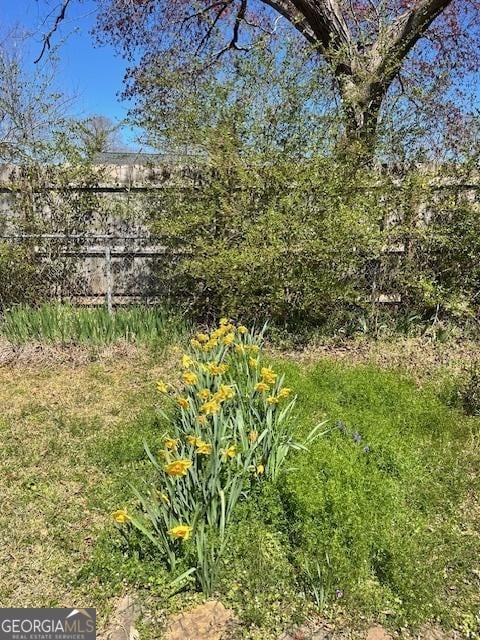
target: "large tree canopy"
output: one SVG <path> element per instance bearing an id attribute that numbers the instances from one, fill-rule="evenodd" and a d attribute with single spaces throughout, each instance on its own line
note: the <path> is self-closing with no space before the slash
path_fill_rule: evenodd
<path id="1" fill-rule="evenodd" d="M 141 93 L 150 90 L 145 82 L 145 71 L 155 69 L 160 85 L 162 72 L 174 72 L 188 77 L 189 81 L 232 55 L 245 55 L 261 42 L 280 33 L 279 21 L 287 21 L 298 37 L 298 47 L 311 47 L 312 57 L 328 68 L 341 101 L 349 140 L 356 140 L 371 150 L 380 110 L 391 87 L 415 101 L 420 101 L 421 87 L 436 87 L 429 95 L 444 96 L 443 109 L 448 104 L 450 124 L 455 124 L 451 112 L 473 107 L 454 95 L 454 90 L 466 95 L 469 81 L 480 66 L 480 2 L 476 0 L 100 0 L 99 33 L 119 46 L 135 61 L 130 90 Z"/>

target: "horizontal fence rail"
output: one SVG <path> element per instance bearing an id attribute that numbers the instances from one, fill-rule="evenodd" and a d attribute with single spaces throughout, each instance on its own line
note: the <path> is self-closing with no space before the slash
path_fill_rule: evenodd
<path id="1" fill-rule="evenodd" d="M 49 297 L 86 306 L 106 306 L 110 312 L 116 306 L 126 306 L 132 304 L 158 304 L 164 299 L 165 291 L 160 290 L 154 272 L 178 256 L 185 257 L 188 253 L 179 249 L 173 250 L 163 245 L 161 236 L 156 235 L 78 234 L 51 233 L 39 234 L 23 233 L 13 234 L 0 235 L 0 241 L 24 247 L 27 242 L 36 256 L 54 270 L 44 287 L 50 287 Z M 402 294 L 377 292 L 375 298 L 368 296 L 368 301 L 386 305 L 401 304 Z M 383 248 L 384 255 L 404 256 L 406 246 L 397 243 Z M 38 279 L 44 279 L 44 272 L 39 270 Z"/>
<path id="2" fill-rule="evenodd" d="M 162 300 L 162 295 L 156 287 L 154 275 L 154 266 L 171 259 L 172 252 L 162 245 L 159 236 L 129 235 L 124 236 L 105 234 L 98 235 L 49 233 L 47 234 L 12 234 L 0 235 L 0 242 L 26 247 L 26 242 L 42 264 L 47 266 L 49 275 L 46 279 L 44 269 L 38 269 L 38 279 L 44 281 L 45 288 L 50 289 L 49 297 L 78 304 L 91 306 L 106 305 L 110 311 L 115 306 L 137 303 L 155 304 Z"/>

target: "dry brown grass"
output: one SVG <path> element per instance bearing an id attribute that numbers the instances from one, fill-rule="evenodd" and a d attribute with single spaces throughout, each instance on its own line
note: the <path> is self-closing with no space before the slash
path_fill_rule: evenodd
<path id="1" fill-rule="evenodd" d="M 314 364 L 322 359 L 334 360 L 348 364 L 368 364 L 385 369 L 400 369 L 407 372 L 420 383 L 438 374 L 445 373 L 456 375 L 463 372 L 474 362 L 479 360 L 479 346 L 478 341 L 468 340 L 450 341 L 444 343 L 424 338 L 402 338 L 387 340 L 374 340 L 366 339 L 347 340 L 339 344 L 327 342 L 323 345 L 310 346 L 304 350 L 284 352 L 281 355 L 308 366 Z"/>

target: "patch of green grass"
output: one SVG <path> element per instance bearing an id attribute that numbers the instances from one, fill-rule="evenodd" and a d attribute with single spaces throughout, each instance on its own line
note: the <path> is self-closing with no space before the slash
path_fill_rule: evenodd
<path id="1" fill-rule="evenodd" d="M 291 461 L 290 469 L 276 486 L 266 484 L 248 501 L 241 503 L 231 529 L 228 549 L 222 564 L 216 595 L 235 609 L 243 625 L 237 632 L 240 639 L 276 639 L 284 628 L 300 621 L 303 615 L 320 611 L 325 615 L 346 614 L 354 622 L 365 618 L 378 621 L 389 627 L 414 626 L 431 620 L 456 629 L 473 639 L 479 602 L 480 512 L 474 493 L 480 464 L 479 421 L 449 407 L 438 398 L 438 390 L 419 389 L 408 376 L 364 366 L 346 366 L 323 362 L 306 369 L 282 359 L 274 363 L 299 395 L 295 425 L 296 435 L 306 435 L 317 422 L 327 419 L 328 432 L 311 446 L 310 451 L 298 453 Z M 192 594 L 188 590 L 173 600 L 168 598 L 168 581 L 158 557 L 133 531 L 134 540 L 105 532 L 81 575 L 91 581 L 96 575 L 108 590 L 123 581 L 151 594 L 169 608 L 187 606 Z M 131 428 L 95 441 L 92 460 L 109 474 L 109 489 L 97 495 L 91 507 L 114 509 L 119 500 L 133 506 L 127 483 L 137 484 L 153 472 L 143 456 L 143 439 L 158 447 L 162 428 L 148 411 Z"/>
<path id="2" fill-rule="evenodd" d="M 479 601 L 480 511 L 474 497 L 480 462 L 479 433 L 480 421 L 446 405 L 438 396 L 438 390 L 419 389 L 409 377 L 364 366 L 345 366 L 324 362 L 307 369 L 281 359 L 275 365 L 299 394 L 295 428 L 298 435 L 306 435 L 316 423 L 328 418 L 327 431 L 307 452 L 298 453 L 291 461 L 290 469 L 275 487 L 265 484 L 262 490 L 240 505 L 217 586 L 219 597 L 235 608 L 244 625 L 239 638 L 277 638 L 282 629 L 317 609 L 334 616 L 340 609 L 354 620 L 366 617 L 392 627 L 417 625 L 433 620 L 473 638 Z M 132 479 L 149 474 L 148 465 L 143 464 L 140 437 L 125 434 L 109 448 L 105 440 L 104 463 L 132 462 Z M 106 544 L 101 549 L 105 557 L 117 552 Z M 158 431 L 143 433 L 155 444 Z M 138 542 L 130 541 L 129 551 L 138 554 Z M 96 563 L 111 562 L 99 556 Z"/>
<path id="3" fill-rule="evenodd" d="M 273 640 L 308 612 L 373 619 L 392 627 L 415 625 L 430 619 L 460 630 L 460 637 L 477 638 L 480 583 L 480 508 L 476 496 L 480 469 L 479 420 L 449 406 L 437 389 L 419 389 L 408 376 L 364 366 L 340 365 L 324 361 L 305 367 L 279 357 L 274 364 L 299 395 L 295 421 L 296 435 L 306 435 L 316 423 L 328 418 L 327 431 L 307 452 L 300 452 L 291 459 L 288 473 L 274 486 L 266 484 L 238 508 L 215 595 L 234 608 L 243 624 L 235 631 L 240 639 Z M 156 357 L 152 360 L 22 370 L 18 368 L 0 370 L 0 399 L 5 408 L 0 424 L 0 459 L 2 511 L 0 521 L 2 534 L 0 600 L 7 606 L 96 605 L 103 630 L 118 593 L 137 591 L 153 624 L 145 628 L 146 639 L 155 635 L 168 610 L 186 607 L 200 597 L 187 589 L 172 598 L 168 585 L 170 578 L 149 541 L 131 532 L 127 535 L 112 522 L 110 513 L 119 507 L 136 508 L 130 484 L 138 485 L 152 473 L 142 446 L 145 439 L 153 449 L 159 446 L 163 431 L 154 410 L 154 380 L 171 377 L 173 362 Z"/>
<path id="4" fill-rule="evenodd" d="M 310 599 L 320 605 L 340 605 L 352 613 L 376 619 L 388 625 L 417 624 L 425 620 L 439 620 L 446 626 L 461 627 L 478 609 L 480 538 L 478 533 L 479 509 L 473 497 L 480 463 L 479 434 L 480 422 L 444 405 L 432 391 L 418 389 L 408 377 L 364 367 L 349 367 L 323 362 L 306 371 L 291 363 L 278 362 L 278 367 L 286 372 L 288 382 L 299 394 L 296 431 L 305 435 L 315 423 L 327 417 L 330 430 L 306 452 L 299 453 L 292 461 L 291 470 L 277 486 L 278 498 L 257 506 L 266 524 L 283 537 L 298 588 L 303 589 Z M 261 543 L 260 538 L 251 542 L 253 549 Z M 283 504 L 279 517 L 278 500 Z"/>
<path id="5" fill-rule="evenodd" d="M 75 307 L 67 304 L 49 303 L 36 308 L 23 305 L 19 305 L 6 312 L 0 325 L 0 333 L 13 343 L 22 344 L 33 341 L 43 343 L 59 345 L 80 345 L 100 347 L 123 341 L 145 345 L 149 347 L 160 348 L 181 340 L 187 329 L 188 323 L 183 317 L 169 309 L 158 307 L 133 307 L 116 309 L 111 315 L 104 307 L 95 308 Z"/>

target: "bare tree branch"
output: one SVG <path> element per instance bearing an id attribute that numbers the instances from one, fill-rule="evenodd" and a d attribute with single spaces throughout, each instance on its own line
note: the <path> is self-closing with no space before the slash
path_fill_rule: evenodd
<path id="1" fill-rule="evenodd" d="M 220 8 L 209 26 L 206 32 L 202 37 L 196 49 L 195 54 L 196 56 L 200 52 L 203 46 L 209 39 L 216 25 L 222 16 L 230 5 L 230 2 L 217 3 L 220 7 Z"/>
<path id="2" fill-rule="evenodd" d="M 40 53 L 38 57 L 34 61 L 34 65 L 41 61 L 46 51 L 51 48 L 51 38 L 58 28 L 60 24 L 65 18 L 67 9 L 69 4 L 70 4 L 71 0 L 63 0 L 62 6 L 58 14 L 52 27 L 48 33 L 44 36 L 43 41 L 43 45 Z"/>
<path id="3" fill-rule="evenodd" d="M 213 55 L 211 59 L 206 62 L 206 64 L 202 65 L 202 70 L 205 70 L 215 65 L 224 54 L 233 49 L 237 51 L 249 52 L 253 47 L 248 47 L 240 46 L 238 42 L 240 31 L 241 22 L 245 22 L 245 18 L 248 0 L 241 0 L 240 6 L 236 16 L 231 39 L 227 43 L 226 45 Z M 213 23 L 210 27 L 209 32 L 213 29 L 214 25 Z M 202 39 L 203 42 L 205 40 L 205 36 Z"/>
<path id="4" fill-rule="evenodd" d="M 295 7 L 290 0 L 263 0 L 264 4 L 268 5 L 289 21 L 311 44 L 318 44 L 313 30 L 302 14 Z"/>
<path id="5" fill-rule="evenodd" d="M 398 17 L 378 39 L 371 51 L 372 61 L 372 68 L 378 76 L 383 76 L 385 82 L 391 81 L 398 71 L 399 66 L 410 51 L 427 30 L 431 24 L 453 0 L 419 0 L 411 9 Z"/>
<path id="6" fill-rule="evenodd" d="M 247 6 L 247 0 L 241 0 L 240 7 L 236 17 L 234 26 L 232 39 L 230 43 L 230 47 L 236 48 L 237 46 L 239 35 L 240 26 L 245 17 Z"/>
<path id="7" fill-rule="evenodd" d="M 292 0 L 292 2 L 300 13 L 304 15 L 311 27 L 323 51 L 327 56 L 332 49 L 338 49 L 343 46 L 349 48 L 352 44 L 352 38 L 348 27 L 337 0 Z"/>

